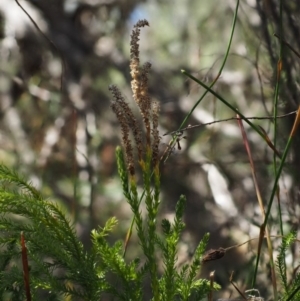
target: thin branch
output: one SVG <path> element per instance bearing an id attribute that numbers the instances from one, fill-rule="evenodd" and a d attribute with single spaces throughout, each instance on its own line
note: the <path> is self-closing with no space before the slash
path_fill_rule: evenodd
<path id="1" fill-rule="evenodd" d="M 200 124 L 196 125 L 188 125 L 187 127 L 183 128 L 180 130 L 178 130 L 166 133 L 162 136 L 170 135 L 174 135 L 174 134 L 178 135 L 182 135 L 183 132 L 188 130 L 200 127 L 211 125 L 222 122 L 237 120 L 239 119 L 236 117 L 230 117 L 232 118 L 222 119 L 218 120 L 207 123 Z M 272 116 L 268 116 L 270 117 L 246 117 L 247 119 L 252 120 L 274 120 L 274 117 Z M 277 118 L 284 118 L 286 117 L 297 113 L 297 110 L 296 110 L 289 113 L 277 116 Z"/>
<path id="2" fill-rule="evenodd" d="M 296 57 L 297 55 L 299 59 L 300 57 L 300 53 L 295 50 L 290 44 L 278 35 L 275 33 L 274 32 L 274 36 L 279 39 L 280 39 L 282 43 L 288 47 L 295 55 L 296 53 Z"/>
<path id="3" fill-rule="evenodd" d="M 18 0 L 14 0 L 17 4 L 28 17 L 34 26 L 38 31 L 54 48 L 57 52 L 61 58 L 62 65 L 61 84 L 60 90 L 63 92 L 64 82 L 65 73 L 66 69 L 66 65 L 65 60 L 62 53 L 61 52 L 50 38 L 47 37 L 45 33 L 41 30 L 37 24 L 26 10 L 21 5 Z"/>

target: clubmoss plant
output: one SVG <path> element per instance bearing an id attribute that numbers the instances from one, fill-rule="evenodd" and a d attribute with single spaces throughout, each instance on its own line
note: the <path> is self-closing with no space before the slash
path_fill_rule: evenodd
<path id="1" fill-rule="evenodd" d="M 132 80 L 131 84 L 134 100 L 139 109 L 144 127 L 144 132 L 121 93 L 115 85 L 109 86 L 113 99 L 111 105 L 121 127 L 123 148 L 117 147 L 116 153 L 118 169 L 124 195 L 131 208 L 133 215 L 133 221 L 124 245 L 120 240 L 111 246 L 106 239 L 117 223 L 116 217 L 111 217 L 103 227 L 93 230 L 91 234 L 92 246 L 91 251 L 86 251 L 76 234 L 72 223 L 60 207 L 55 203 L 44 199 L 41 193 L 30 183 L 18 174 L 5 166 L 0 164 L 0 300 L 78 300 L 97 301 L 109 295 L 112 300 L 177 300 L 201 300 L 209 292 L 219 286 L 204 279 L 197 278 L 209 236 L 205 235 L 197 247 L 191 264 L 184 264 L 181 269 L 177 269 L 177 247 L 184 224 L 182 219 L 186 200 L 184 196 L 180 197 L 175 209 L 175 218 L 173 222 L 163 220 L 161 226 L 157 224 L 160 201 L 160 180 L 158 148 L 160 140 L 158 129 L 159 104 L 151 101 L 148 91 L 148 77 L 151 66 L 150 62 L 140 66 L 138 41 L 141 27 L 150 25 L 145 19 L 135 25 L 131 37 L 131 58 L 130 65 Z M 126 260 L 125 251 L 131 235 L 134 223 L 145 260 L 141 261 L 137 258 L 131 261 Z M 142 176 L 143 194 L 138 194 L 137 169 L 141 170 Z M 151 280 L 151 296 L 145 295 L 144 289 L 146 278 Z M 145 201 L 146 213 L 141 215 L 140 203 Z M 163 272 L 159 273 L 161 261 L 157 257 L 162 254 Z M 133 138 L 135 147 L 132 145 Z"/>
<path id="2" fill-rule="evenodd" d="M 282 239 L 281 245 L 278 249 L 279 253 L 277 257 L 276 264 L 278 275 L 281 283 L 282 289 L 282 294 L 280 300 L 285 301 L 296 300 L 300 300 L 300 274 L 296 273 L 291 281 L 288 281 L 287 277 L 286 264 L 286 252 L 291 245 L 296 241 L 297 233 L 292 231 Z"/>
<path id="3" fill-rule="evenodd" d="M 158 102 L 152 102 L 148 92 L 148 76 L 151 66 L 148 61 L 140 67 L 139 44 L 140 27 L 149 26 L 147 20 L 141 20 L 134 27 L 131 37 L 131 56 L 130 67 L 132 79 L 131 84 L 134 100 L 140 111 L 145 131 L 145 141 L 142 140 L 141 128 L 138 124 L 134 114 L 116 86 L 112 85 L 110 89 L 113 95 L 112 108 L 120 124 L 122 133 L 122 140 L 125 152 L 125 160 L 120 146 L 116 150 L 119 174 L 122 182 L 124 195 L 131 207 L 141 247 L 147 260 L 141 271 L 148 271 L 150 278 L 153 296 L 153 300 L 173 300 L 175 296 L 181 300 L 188 300 L 192 298 L 203 298 L 210 288 L 209 281 L 196 279 L 208 239 L 207 234 L 199 245 L 195 253 L 194 260 L 191 266 L 184 265 L 180 273 L 176 268 L 177 253 L 176 249 L 180 235 L 184 227 L 182 219 L 185 201 L 185 197 L 181 196 L 177 204 L 175 212 L 175 219 L 173 225 L 167 220 L 163 220 L 162 225 L 164 240 L 158 236 L 157 218 L 160 201 L 160 181 L 158 147 L 160 140 L 158 128 L 159 106 Z M 143 174 L 143 195 L 138 195 L 137 191 L 136 170 L 130 132 L 135 142 L 138 164 Z M 164 274 L 159 277 L 157 255 L 159 251 L 163 254 Z M 143 217 L 140 210 L 140 203 L 145 200 L 147 216 Z M 125 243 L 125 250 L 132 232 L 132 226 L 128 233 Z"/>

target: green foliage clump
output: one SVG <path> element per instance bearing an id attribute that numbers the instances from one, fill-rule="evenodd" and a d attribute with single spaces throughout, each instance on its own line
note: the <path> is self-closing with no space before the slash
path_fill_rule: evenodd
<path id="1" fill-rule="evenodd" d="M 58 205 L 48 200 L 44 200 L 42 196 L 31 184 L 14 172 L 0 164 L 0 177 L 1 181 L 0 190 L 0 240 L 1 244 L 0 257 L 0 295 L 3 300 L 24 300 L 25 290 L 21 260 L 22 254 L 20 240 L 21 230 L 25 236 L 29 266 L 30 289 L 33 300 L 38 300 L 46 294 L 48 300 L 57 300 L 66 296 L 76 297 L 83 300 L 99 300 L 103 294 L 110 293 L 119 300 L 143 300 L 144 294 L 143 290 L 145 276 L 150 275 L 156 300 L 187 300 L 198 300 L 206 294 L 211 289 L 208 281 L 196 278 L 201 264 L 201 258 L 208 240 L 207 234 L 197 248 L 191 267 L 185 264 L 179 272 L 176 268 L 177 258 L 177 245 L 184 226 L 182 218 L 185 201 L 184 196 L 180 197 L 176 210 L 176 216 L 173 224 L 164 219 L 162 225 L 164 238 L 157 236 L 156 221 L 156 215 L 148 213 L 147 221 L 144 221 L 138 208 L 134 203 L 131 204 L 135 214 L 135 219 L 139 228 L 138 233 L 141 246 L 147 259 L 142 266 L 138 258 L 128 263 L 123 256 L 123 246 L 120 241 L 111 246 L 108 243 L 106 237 L 118 223 L 115 217 L 109 219 L 104 227 L 92 231 L 92 238 L 93 246 L 90 252 L 85 251 L 82 244 L 77 237 L 74 228 Z M 163 261 L 165 266 L 163 275 L 157 274 L 158 264 L 157 255 L 159 251 L 163 254 Z M 123 169 L 123 180 L 128 170 Z M 117 158 L 120 162 L 120 149 Z M 113 275 L 115 281 L 110 281 Z M 146 222 L 148 231 L 144 227 Z"/>
<path id="2" fill-rule="evenodd" d="M 0 240 L 1 244 L 0 257 L 0 294 L 3 300 L 23 300 L 25 292 L 21 259 L 20 232 L 23 232 L 25 237 L 30 268 L 29 274 L 31 291 L 33 298 L 38 298 L 41 291 L 47 291 L 50 298 L 64 294 L 69 294 L 81 297 L 86 300 L 96 300 L 96 288 L 105 288 L 105 283 L 100 276 L 94 272 L 94 264 L 93 257 L 85 252 L 82 244 L 77 237 L 74 228 L 69 220 L 57 204 L 43 199 L 42 195 L 29 183 L 16 173 L 1 165 L 0 170 L 1 185 L 0 190 Z"/>
<path id="3" fill-rule="evenodd" d="M 290 283 L 288 282 L 287 275 L 285 258 L 286 256 L 286 252 L 291 245 L 295 242 L 296 238 L 296 232 L 292 231 L 287 236 L 283 237 L 281 245 L 279 248 L 279 253 L 277 257 L 276 264 L 277 269 L 283 290 L 282 296 L 280 300 L 285 301 L 296 300 L 300 300 L 300 273 L 297 273 Z"/>

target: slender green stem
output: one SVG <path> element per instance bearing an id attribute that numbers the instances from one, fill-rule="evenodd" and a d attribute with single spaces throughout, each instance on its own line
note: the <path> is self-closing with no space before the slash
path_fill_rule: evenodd
<path id="1" fill-rule="evenodd" d="M 149 267 L 150 273 L 151 283 L 153 294 L 153 300 L 159 301 L 159 287 L 157 275 L 157 265 L 155 259 L 155 243 L 156 225 L 157 211 L 156 204 L 153 198 L 151 188 L 151 179 L 152 175 L 151 170 L 151 165 L 152 153 L 150 147 L 146 154 L 146 159 L 143 166 L 143 178 L 145 194 L 145 202 L 148 214 L 147 223 L 147 228 L 148 232 L 147 239 L 147 251 L 145 254 L 149 263 Z"/>
<path id="2" fill-rule="evenodd" d="M 228 107 L 232 110 L 237 114 L 239 115 L 241 119 L 242 119 L 248 124 L 265 140 L 266 140 L 265 134 L 255 125 L 244 116 L 238 109 L 233 106 L 221 96 L 216 92 L 199 80 L 186 71 L 184 70 L 180 71 L 187 76 L 192 79 L 204 88 L 209 92 L 215 96 Z"/>
<path id="3" fill-rule="evenodd" d="M 231 46 L 235 28 L 237 19 L 239 4 L 239 0 L 237 0 L 237 3 L 235 9 L 232 26 L 230 36 L 225 55 L 217 76 L 209 86 L 209 88 L 212 88 L 215 84 L 221 75 L 227 60 Z M 204 98 L 208 92 L 210 90 L 206 90 L 203 94 L 195 104 L 190 111 L 186 116 L 179 127 L 177 131 L 179 132 L 185 125 L 188 120 L 196 108 Z M 176 142 L 176 137 L 174 136 L 170 143 L 171 148 Z M 168 156 L 167 156 L 164 161 L 165 163 L 168 158 Z"/>
<path id="4" fill-rule="evenodd" d="M 280 2 L 280 30 L 279 43 L 280 41 L 279 57 L 277 65 L 277 74 L 275 90 L 274 101 L 274 107 L 273 105 L 274 110 L 273 114 L 274 118 L 274 142 L 273 142 L 276 149 L 277 141 L 277 131 L 278 125 L 277 127 L 278 121 L 277 122 L 278 110 L 278 103 L 280 84 L 281 73 L 282 69 L 283 47 L 284 43 L 283 42 L 283 23 L 282 17 L 283 19 L 282 13 L 283 9 L 282 5 L 283 5 L 282 0 Z M 281 208 L 279 200 L 278 203 L 280 226 L 281 235 L 284 236 L 283 229 L 282 217 Z M 276 175 L 277 164 L 276 160 L 276 156 L 274 153 L 273 162 L 274 168 L 274 172 Z"/>
<path id="5" fill-rule="evenodd" d="M 273 116 L 274 116 L 274 146 L 276 149 L 277 143 L 277 132 L 278 124 L 277 120 L 278 112 L 278 103 L 280 84 L 281 73 L 282 69 L 283 47 L 283 18 L 282 14 L 283 10 L 283 2 L 284 1 L 280 0 L 280 36 L 279 40 L 280 42 L 279 53 L 279 57 L 277 65 L 277 74 L 275 91 L 273 108 L 274 108 Z M 275 301 L 277 300 L 277 288 L 275 275 L 274 268 L 274 263 L 273 258 L 270 258 L 270 262 L 271 268 L 273 272 L 272 275 L 273 293 Z M 284 235 L 283 228 L 282 216 L 280 200 L 278 195 L 278 207 L 279 223 L 280 231 L 282 236 Z M 275 152 L 273 155 L 274 174 L 276 174 L 277 166 L 277 160 Z M 286 264 L 284 259 L 284 260 L 285 272 L 286 270 Z M 266 219 L 264 225 L 266 226 L 267 221 Z M 275 190 L 277 192 L 277 184 Z"/>
<path id="6" fill-rule="evenodd" d="M 275 195 L 277 190 L 279 178 L 280 178 L 283 167 L 285 163 L 286 158 L 292 142 L 293 136 L 290 136 L 289 138 L 283 154 L 282 159 L 280 163 L 279 167 L 276 174 L 275 180 L 271 194 L 268 204 L 266 213 L 264 221 L 262 227 L 263 231 L 265 229 L 268 221 L 273 202 L 274 198 Z M 257 257 L 256 264 L 253 277 L 252 284 L 253 288 L 255 286 L 257 273 L 259 261 L 259 257 Z"/>
<path id="7" fill-rule="evenodd" d="M 280 80 L 282 68 L 283 46 L 283 24 L 282 22 L 283 2 L 284 1 L 280 0 L 280 34 L 279 39 L 280 43 L 279 48 L 279 56 L 277 64 L 276 72 L 276 84 L 274 94 L 273 112 L 274 132 L 274 140 L 273 142 L 275 149 L 277 145 L 277 132 L 278 124 L 277 120 L 278 112 L 278 103 L 280 84 Z M 267 211 L 262 228 L 263 232 L 265 230 L 268 220 L 273 201 L 275 195 L 278 190 L 278 181 L 280 177 L 281 173 L 291 142 L 291 137 L 290 137 L 287 144 L 283 157 L 280 164 L 279 170 L 277 172 L 277 159 L 275 151 L 273 157 L 273 161 L 274 173 L 276 176 L 275 181 L 270 200 L 269 201 Z M 274 300 L 277 300 L 277 288 L 275 275 L 274 268 L 274 264 L 273 257 L 270 257 L 270 264 L 272 271 L 272 279 Z M 278 197 L 278 206 L 279 224 L 281 235 L 282 236 L 284 235 L 283 230 L 282 213 L 281 211 L 280 200 Z M 260 258 L 260 249 L 257 256 L 255 269 L 253 277 L 252 286 L 253 288 L 255 285 L 258 266 Z"/>

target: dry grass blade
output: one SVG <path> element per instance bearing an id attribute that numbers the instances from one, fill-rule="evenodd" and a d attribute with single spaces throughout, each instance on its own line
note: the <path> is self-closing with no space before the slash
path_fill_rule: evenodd
<path id="1" fill-rule="evenodd" d="M 239 118 L 237 120 L 242 134 L 243 140 L 248 156 L 251 168 L 252 175 L 256 193 L 258 201 L 261 211 L 263 217 L 265 218 L 265 211 L 259 187 L 254 164 L 250 147 L 246 132 L 241 119 Z M 270 237 L 270 233 L 268 228 L 266 225 L 266 229 L 261 228 L 260 231 L 259 241 L 258 246 L 258 252 L 257 256 L 260 256 L 261 249 L 263 238 L 264 240 L 264 232 L 266 232 L 266 236 L 267 240 L 269 254 L 271 265 L 271 269 L 272 283 L 274 292 L 278 291 L 277 290 L 276 277 L 273 258 L 273 249 Z M 239 117 L 238 115 L 236 116 Z"/>
<path id="2" fill-rule="evenodd" d="M 230 282 L 241 296 L 244 300 L 247 300 L 247 298 L 244 293 L 240 291 L 240 290 L 237 286 L 233 281 L 233 276 L 234 272 L 232 272 L 230 276 L 229 282 L 230 280 Z"/>

